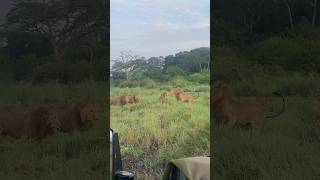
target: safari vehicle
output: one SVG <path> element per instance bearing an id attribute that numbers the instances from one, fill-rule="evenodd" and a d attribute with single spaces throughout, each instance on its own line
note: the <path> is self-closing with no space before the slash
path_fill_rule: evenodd
<path id="1" fill-rule="evenodd" d="M 167 166 L 162 180 L 210 180 L 210 157 L 189 157 L 191 158 L 186 158 L 174 160 L 170 161 Z M 110 156 L 111 162 L 110 166 L 111 168 L 111 180 L 133 180 L 134 178 L 133 173 L 127 171 L 123 171 L 121 157 L 119 140 L 118 133 L 114 130 L 110 128 L 110 146 L 111 158 Z"/>

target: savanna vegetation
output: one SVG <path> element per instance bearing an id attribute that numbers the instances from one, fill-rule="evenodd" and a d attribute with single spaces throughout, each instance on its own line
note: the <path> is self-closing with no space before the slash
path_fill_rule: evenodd
<path id="1" fill-rule="evenodd" d="M 7 14 L 4 22 L 0 27 L 0 111 L 27 111 L 35 105 L 44 104 L 54 107 L 68 106 L 76 101 L 86 98 L 90 98 L 96 100 L 101 108 L 97 127 L 83 132 L 65 133 L 59 133 L 37 141 L 25 138 L 17 139 L 6 136 L 0 136 L 0 179 L 106 179 L 108 172 L 108 164 L 107 113 L 106 102 L 108 90 L 106 80 L 107 74 L 107 59 L 109 51 L 106 43 L 108 26 L 107 1 L 96 0 L 92 1 L 75 1 L 69 0 L 45 1 L 13 0 L 11 9 Z"/>
<path id="2" fill-rule="evenodd" d="M 256 102 L 261 105 L 266 112 L 278 112 L 281 106 L 281 100 L 272 96 L 271 92 L 278 91 L 286 97 L 286 109 L 282 115 L 273 119 L 269 119 L 264 132 L 254 131 L 252 136 L 245 130 L 232 130 L 214 124 L 216 119 L 212 119 L 213 129 L 213 173 L 214 179 L 237 179 L 241 180 L 256 179 L 318 179 L 319 175 L 318 167 L 320 167 L 319 120 L 319 102 L 318 98 L 320 86 L 319 67 L 320 63 L 319 54 L 320 33 L 319 5 L 317 0 L 307 1 L 292 0 L 266 1 L 247 0 L 243 1 L 218 1 L 214 2 L 213 20 L 211 25 L 213 29 L 212 43 L 212 80 L 223 80 L 229 84 L 237 100 L 244 102 Z"/>
<path id="3" fill-rule="evenodd" d="M 119 58 L 115 60 L 111 70 L 112 74 L 111 81 L 111 97 L 119 95 L 128 95 L 132 93 L 137 92 L 141 94 L 141 99 L 138 103 L 134 103 L 123 105 L 112 105 L 110 117 L 111 121 L 111 127 L 117 129 L 120 135 L 120 139 L 123 164 L 125 169 L 134 173 L 137 179 L 161 179 L 165 166 L 169 160 L 187 157 L 210 155 L 210 115 L 209 106 L 210 102 L 209 97 L 210 93 L 208 64 L 210 52 L 208 48 L 203 47 L 188 51 L 182 52 L 164 57 L 152 57 L 147 59 L 136 55 L 129 51 L 122 52 Z M 174 91 L 176 87 L 181 87 L 186 92 L 192 95 L 193 101 L 189 103 L 177 101 L 174 95 L 167 97 L 164 103 L 159 102 L 160 95 L 168 89 Z"/>

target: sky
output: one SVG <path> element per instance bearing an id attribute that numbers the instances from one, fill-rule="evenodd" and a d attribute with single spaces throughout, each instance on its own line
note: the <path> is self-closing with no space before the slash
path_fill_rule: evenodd
<path id="1" fill-rule="evenodd" d="M 111 0 L 110 3 L 110 28 L 111 60 L 115 59 L 119 56 L 121 51 L 130 51 L 134 54 L 148 58 L 162 56 L 173 55 L 181 51 L 188 51 L 195 48 L 202 47 L 210 47 L 210 0 Z"/>

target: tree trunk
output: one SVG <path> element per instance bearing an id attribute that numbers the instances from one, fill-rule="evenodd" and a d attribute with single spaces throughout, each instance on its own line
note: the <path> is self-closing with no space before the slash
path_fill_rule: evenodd
<path id="1" fill-rule="evenodd" d="M 313 10 L 312 25 L 314 28 L 316 20 L 318 8 L 318 0 L 314 0 L 313 6 Z"/>
<path id="2" fill-rule="evenodd" d="M 126 74 L 126 80 L 130 79 L 129 78 L 129 71 L 127 69 Z"/>
<path id="3" fill-rule="evenodd" d="M 59 53 L 59 50 L 56 44 L 53 43 L 52 45 L 53 45 L 54 56 L 56 61 L 60 62 L 61 60 Z"/>
<path id="4" fill-rule="evenodd" d="M 308 4 L 313 8 L 312 17 L 311 23 L 312 27 L 314 27 L 316 22 L 317 13 L 318 9 L 318 0 L 313 0 L 313 2 L 309 1 L 311 0 L 306 0 L 304 1 Z"/>
<path id="5" fill-rule="evenodd" d="M 282 2 L 286 5 L 288 12 L 288 16 L 291 30 L 292 29 L 294 29 L 293 19 L 292 14 L 291 8 L 287 1 L 286 0 L 282 0 Z"/>

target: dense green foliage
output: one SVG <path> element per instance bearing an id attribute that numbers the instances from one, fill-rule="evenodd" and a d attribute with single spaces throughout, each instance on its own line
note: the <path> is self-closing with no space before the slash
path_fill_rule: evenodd
<path id="1" fill-rule="evenodd" d="M 224 80 L 229 84 L 237 101 L 258 103 L 267 112 L 278 112 L 281 103 L 280 99 L 272 96 L 271 92 L 277 91 L 283 94 L 286 100 L 285 112 L 277 118 L 269 119 L 263 132 L 257 131 L 249 132 L 242 130 L 236 130 L 232 131 L 228 128 L 217 126 L 214 119 L 210 122 L 213 127 L 213 148 L 214 166 L 213 178 L 224 180 L 234 179 L 243 180 L 259 179 L 263 180 L 276 179 L 317 179 L 319 172 L 317 168 L 320 164 L 320 158 L 319 154 L 320 148 L 319 103 L 318 98 L 320 86 L 320 58 L 319 53 L 320 31 L 319 4 L 318 0 L 303 1 L 299 0 L 247 0 L 243 1 L 231 0 L 214 0 L 213 20 L 211 25 L 213 29 L 212 44 L 213 80 Z"/>
<path id="2" fill-rule="evenodd" d="M 120 59 L 115 61 L 111 69 L 112 73 L 111 80 L 112 85 L 118 86 L 118 82 L 124 80 L 131 81 L 135 81 L 135 79 L 142 79 L 149 78 L 157 82 L 166 82 L 171 80 L 177 76 L 182 76 L 190 78 L 191 81 L 196 81 L 200 83 L 209 83 L 209 65 L 210 49 L 206 47 L 197 48 L 190 51 L 180 52 L 174 55 L 169 55 L 165 57 L 152 57 L 146 60 L 144 57 L 134 56 L 130 53 L 127 52 L 125 55 L 121 55 Z M 198 73 L 195 75 L 191 74 Z"/>
<path id="3" fill-rule="evenodd" d="M 108 19 L 106 2 L 98 0 L 88 1 L 74 1 L 70 0 L 44 1 L 13 0 L 13 7 L 6 16 L 6 20 L 0 27 L 0 80 L 5 81 L 16 80 L 21 81 L 21 80 L 35 83 L 52 80 L 58 80 L 61 82 L 73 82 L 82 81 L 90 78 L 100 81 L 106 80 L 107 75 L 106 70 L 107 64 L 108 48 L 106 42 L 105 44 Z"/>

